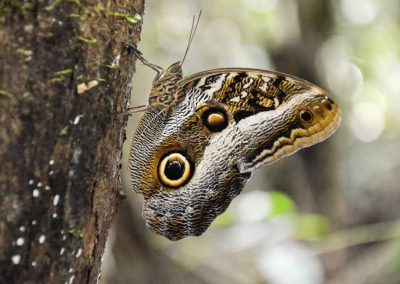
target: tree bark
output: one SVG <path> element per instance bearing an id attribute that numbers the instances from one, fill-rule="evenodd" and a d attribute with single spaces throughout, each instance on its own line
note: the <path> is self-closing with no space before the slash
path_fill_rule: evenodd
<path id="1" fill-rule="evenodd" d="M 24 0 L 0 0 L 0 267 L 0 283 L 94 283 L 98 277 L 108 229 L 122 199 L 118 171 L 127 116 L 119 115 L 126 110 L 130 96 L 134 59 L 125 47 L 127 43 L 137 44 L 141 27 L 139 17 L 143 12 L 143 0 Z"/>

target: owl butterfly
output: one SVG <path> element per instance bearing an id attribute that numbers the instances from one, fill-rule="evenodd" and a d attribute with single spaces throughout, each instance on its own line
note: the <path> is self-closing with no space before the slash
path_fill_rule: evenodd
<path id="1" fill-rule="evenodd" d="M 243 68 L 225 68 L 205 71 L 183 78 L 181 66 L 183 61 L 175 63 L 165 70 L 146 61 L 138 50 L 134 50 L 137 58 L 157 72 L 150 94 L 148 104 L 144 111 L 134 136 L 130 152 L 129 167 L 134 191 L 139 192 L 144 196 L 143 215 L 148 226 L 155 232 L 172 240 L 178 240 L 191 235 L 200 236 L 216 217 L 225 211 L 233 198 L 239 194 L 254 170 L 264 165 L 270 164 L 301 149 L 325 140 L 336 130 L 340 121 L 340 107 L 330 99 L 325 91 L 306 81 L 280 72 Z M 185 56 L 198 24 L 192 30 Z"/>

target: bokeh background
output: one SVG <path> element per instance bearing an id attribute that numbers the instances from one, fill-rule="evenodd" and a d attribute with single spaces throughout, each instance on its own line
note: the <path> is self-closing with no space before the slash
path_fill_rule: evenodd
<path id="1" fill-rule="evenodd" d="M 132 115 L 127 132 L 128 136 L 123 167 L 125 192 L 128 196 L 113 225 L 103 263 L 101 283 L 380 283 L 400 283 L 400 9 L 400 2 L 396 0 L 255 0 L 205 1 L 171 0 L 165 1 L 147 0 L 143 24 L 142 40 L 139 47 L 149 61 L 164 67 L 181 60 L 187 43 L 193 15 L 202 10 L 203 14 L 192 46 L 183 68 L 186 75 L 218 67 L 247 67 L 277 70 L 295 75 L 317 84 L 329 91 L 342 108 L 343 115 L 341 126 L 333 136 L 324 142 L 256 171 L 244 191 L 201 237 L 190 237 L 178 242 L 171 242 L 150 232 L 141 217 L 142 196 L 132 193 L 126 165 L 130 143 L 139 115 Z M 131 105 L 145 105 L 155 73 L 138 62 Z"/>

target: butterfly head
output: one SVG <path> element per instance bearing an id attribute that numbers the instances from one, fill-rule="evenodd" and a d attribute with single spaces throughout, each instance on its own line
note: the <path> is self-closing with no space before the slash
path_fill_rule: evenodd
<path id="1" fill-rule="evenodd" d="M 151 106 L 160 105 L 169 107 L 175 100 L 175 94 L 178 86 L 178 82 L 182 79 L 182 70 L 180 62 L 176 62 L 169 67 L 165 70 L 160 73 L 154 78 L 151 93 L 149 97 L 149 105 Z"/>

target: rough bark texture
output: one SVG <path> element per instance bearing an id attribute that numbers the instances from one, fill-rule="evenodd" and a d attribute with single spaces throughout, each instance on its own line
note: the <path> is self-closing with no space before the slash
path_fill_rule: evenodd
<path id="1" fill-rule="evenodd" d="M 135 14 L 143 14 L 143 0 L 24 0 L 0 1 L 0 283 L 94 283 L 99 275 L 102 254 L 110 223 L 122 198 L 119 185 L 118 174 L 126 117 L 117 115 L 126 110 L 130 94 L 130 84 L 133 73 L 133 58 L 126 49 L 127 42 L 135 43 L 139 40 L 140 22 L 135 23 Z"/>

